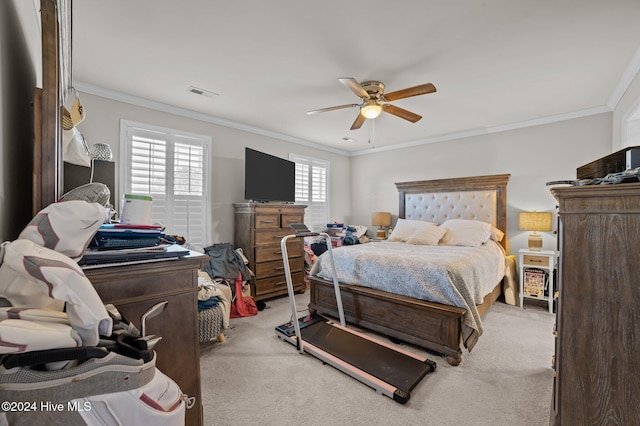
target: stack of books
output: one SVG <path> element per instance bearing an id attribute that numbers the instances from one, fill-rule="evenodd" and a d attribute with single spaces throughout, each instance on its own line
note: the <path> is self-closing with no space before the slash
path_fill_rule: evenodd
<path id="1" fill-rule="evenodd" d="M 102 225 L 93 238 L 83 256 L 78 263 L 83 267 L 87 267 L 112 264 L 117 263 L 121 264 L 138 263 L 171 258 L 185 257 L 190 251 L 176 244 L 171 243 L 164 233 L 164 227 L 157 225 L 128 225 L 115 223 Z"/>

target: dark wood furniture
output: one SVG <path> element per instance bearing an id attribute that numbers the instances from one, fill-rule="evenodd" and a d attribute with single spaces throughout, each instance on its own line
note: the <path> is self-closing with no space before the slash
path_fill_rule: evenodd
<path id="1" fill-rule="evenodd" d="M 462 325 L 462 318 L 466 311 L 462 308 L 424 301 L 368 288 L 341 284 L 341 291 L 345 316 L 347 321 L 372 330 L 446 355 L 449 363 L 457 366 L 461 361 L 462 352 L 460 348 Z M 488 191 L 496 196 L 493 214 L 496 227 L 506 233 L 501 243 L 506 247 L 507 241 L 506 187 L 509 178 L 509 174 L 497 175 L 400 183 L 396 184 L 399 191 L 399 217 L 430 219 L 432 211 L 440 211 L 446 214 L 439 220 L 428 220 L 442 222 L 445 217 L 452 218 L 449 212 L 455 217 L 468 218 L 478 218 L 479 213 L 468 209 L 458 199 L 456 193 L 471 191 Z M 332 282 L 311 276 L 310 309 L 333 316 L 338 316 Z M 407 202 L 412 196 L 426 200 L 448 198 L 444 209 L 425 201 L 417 204 L 421 206 L 422 211 L 415 210 L 413 204 L 411 212 L 407 212 Z M 501 283 L 498 284 L 477 308 L 481 317 L 501 294 Z M 440 197 L 440 195 L 451 193 L 451 196 Z"/>
<path id="2" fill-rule="evenodd" d="M 63 72 L 70 73 L 69 69 L 65 70 L 63 58 L 68 58 L 70 54 L 70 39 L 64 39 L 63 34 L 70 36 L 70 29 L 60 27 L 60 17 L 64 17 L 61 22 L 71 25 L 71 8 L 69 0 L 40 0 L 42 51 L 42 89 L 35 88 L 34 97 L 34 125 L 33 202 L 32 210 L 34 215 L 49 204 L 56 201 L 62 193 L 62 130 L 61 123 L 64 87 L 61 76 Z"/>
<path id="3" fill-rule="evenodd" d="M 290 227 L 291 223 L 304 223 L 304 205 L 261 203 L 234 203 L 235 210 L 234 233 L 234 244 L 236 248 L 242 248 L 249 261 L 249 268 L 256 274 L 251 287 L 251 296 L 256 300 L 266 299 L 286 294 L 287 290 L 280 243 L 282 238 L 293 233 Z M 306 288 L 304 280 L 304 251 L 302 239 L 290 239 L 287 244 L 292 280 L 295 291 L 304 292 Z"/>
<path id="4" fill-rule="evenodd" d="M 632 149 L 639 149 L 640 147 L 636 146 L 637 147 L 628 147 L 593 161 L 577 168 L 577 179 L 585 179 L 602 178 L 611 173 L 618 173 L 624 171 L 626 168 L 626 152 Z"/>
<path id="5" fill-rule="evenodd" d="M 640 286 L 638 282 L 638 265 L 640 261 L 640 183 L 551 188 L 551 192 L 559 202 L 560 236 L 559 282 L 555 331 L 554 388 L 550 424 L 565 425 L 640 425 L 640 407 L 638 400 L 640 385 L 637 362 L 640 357 Z"/>
<path id="6" fill-rule="evenodd" d="M 84 271 L 105 304 L 114 304 L 122 314 L 140 329 L 140 319 L 143 313 L 152 306 L 161 301 L 169 301 L 164 311 L 158 316 L 146 322 L 147 333 L 162 336 L 162 340 L 155 346 L 157 368 L 175 381 L 185 394 L 196 399 L 195 405 L 186 411 L 186 425 L 201 425 L 203 421 L 200 375 L 200 361 L 197 302 L 198 286 L 197 272 L 206 256 L 194 256 L 176 260 L 90 269 Z"/>

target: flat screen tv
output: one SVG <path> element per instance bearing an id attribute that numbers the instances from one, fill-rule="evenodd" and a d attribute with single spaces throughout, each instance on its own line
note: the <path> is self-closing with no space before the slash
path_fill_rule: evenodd
<path id="1" fill-rule="evenodd" d="M 245 155 L 245 199 L 254 202 L 282 202 L 291 203 L 295 202 L 295 163 L 275 156 L 248 148 L 246 148 Z"/>

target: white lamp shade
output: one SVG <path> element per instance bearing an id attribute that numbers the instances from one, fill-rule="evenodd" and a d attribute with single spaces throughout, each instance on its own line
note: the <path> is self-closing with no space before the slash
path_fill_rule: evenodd
<path id="1" fill-rule="evenodd" d="M 373 100 L 368 100 L 366 105 L 362 107 L 360 111 L 362 115 L 368 119 L 373 119 L 377 117 L 381 114 L 382 110 L 382 106 L 377 103 Z"/>

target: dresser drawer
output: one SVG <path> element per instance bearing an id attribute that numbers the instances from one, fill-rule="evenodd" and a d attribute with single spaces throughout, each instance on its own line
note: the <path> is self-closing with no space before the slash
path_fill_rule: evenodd
<path id="1" fill-rule="evenodd" d="M 304 216 L 299 214 L 282 214 L 282 220 L 281 227 L 284 228 L 289 228 L 291 224 L 298 223 L 304 223 Z"/>
<path id="2" fill-rule="evenodd" d="M 260 246 L 256 247 L 254 259 L 260 262 L 264 262 L 282 259 L 282 253 L 281 246 L 279 245 Z M 303 249 L 302 242 L 298 239 L 290 239 L 287 243 L 287 252 L 289 258 L 300 257 L 303 253 Z"/>
<path id="3" fill-rule="evenodd" d="M 280 228 L 279 218 L 279 214 L 273 213 L 275 214 L 255 214 L 255 229 L 269 229 Z"/>
<path id="4" fill-rule="evenodd" d="M 256 280 L 255 285 L 255 296 L 260 296 L 271 293 L 278 292 L 286 292 L 287 288 L 285 275 L 280 275 L 274 277 L 259 279 Z M 294 288 L 304 285 L 302 272 L 296 272 L 291 275 Z"/>
<path id="5" fill-rule="evenodd" d="M 279 244 L 284 236 L 293 234 L 294 232 L 290 229 L 278 229 L 273 231 L 267 230 L 260 230 L 255 231 L 255 244 L 258 245 Z"/>
<path id="6" fill-rule="evenodd" d="M 260 263 L 255 264 L 255 275 L 258 277 L 270 277 L 282 274 L 284 273 L 284 267 L 282 259 L 268 262 Z M 304 267 L 304 259 L 301 257 L 289 259 L 290 268 L 292 273 L 302 271 Z"/>
<path id="7" fill-rule="evenodd" d="M 541 266 L 548 267 L 549 265 L 549 257 L 547 256 L 525 255 L 523 257 L 523 263 L 526 265 L 537 266 Z"/>

